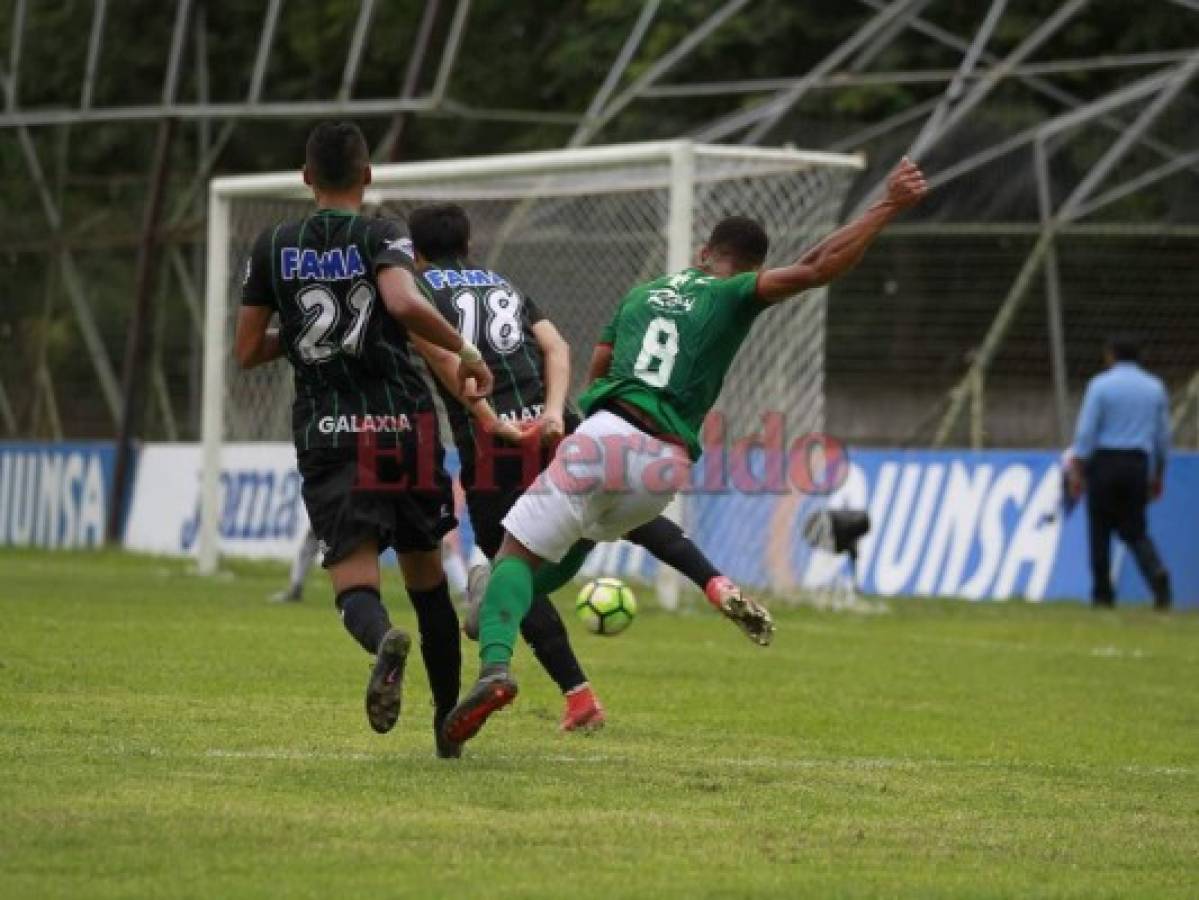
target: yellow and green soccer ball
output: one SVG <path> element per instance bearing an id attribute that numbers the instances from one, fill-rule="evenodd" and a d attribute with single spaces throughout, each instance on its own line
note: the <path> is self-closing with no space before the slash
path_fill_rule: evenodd
<path id="1" fill-rule="evenodd" d="M 604 577 L 589 582 L 581 589 L 576 601 L 576 613 L 590 631 L 596 634 L 608 636 L 616 635 L 628 628 L 636 615 L 636 599 L 632 590 L 619 579 Z"/>

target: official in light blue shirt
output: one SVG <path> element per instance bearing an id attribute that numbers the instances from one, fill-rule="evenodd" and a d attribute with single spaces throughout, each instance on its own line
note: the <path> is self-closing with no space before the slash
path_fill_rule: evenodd
<path id="1" fill-rule="evenodd" d="M 1162 382 L 1139 366 L 1139 346 L 1130 339 L 1112 339 L 1104 349 L 1108 370 L 1094 377 L 1088 385 L 1078 419 L 1073 448 L 1074 463 L 1071 487 L 1075 497 L 1086 491 L 1093 588 L 1092 598 L 1096 606 L 1112 606 L 1116 602 L 1110 568 L 1111 537 L 1114 532 L 1128 547 L 1153 593 L 1156 609 L 1168 610 L 1172 601 L 1169 575 L 1147 531 L 1146 505 L 1161 495 L 1170 439 L 1168 397 Z"/>
<path id="2" fill-rule="evenodd" d="M 1170 445 L 1170 425 L 1167 393 L 1160 379 L 1144 370 L 1136 361 L 1115 359 L 1108 370 L 1092 378 L 1087 387 L 1077 423 L 1073 450 L 1075 458 L 1090 459 L 1097 449 L 1140 450 L 1146 454 L 1154 474 L 1159 477 L 1165 467 Z"/>

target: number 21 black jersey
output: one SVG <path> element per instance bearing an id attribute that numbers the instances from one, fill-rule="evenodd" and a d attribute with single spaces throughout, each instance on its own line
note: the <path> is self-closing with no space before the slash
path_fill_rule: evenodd
<path id="1" fill-rule="evenodd" d="M 283 348 L 294 369 L 293 433 L 297 450 L 355 446 L 359 434 L 373 431 L 380 446 L 394 446 L 396 435 L 416 428 L 415 415 L 432 411 L 432 400 L 425 382 L 413 366 L 406 331 L 384 308 L 376 278 L 377 271 L 390 264 L 412 269 L 411 247 L 395 221 L 361 216 L 341 210 L 321 210 L 310 216 L 263 230 L 256 241 L 245 271 L 241 304 L 272 307 L 278 313 Z"/>

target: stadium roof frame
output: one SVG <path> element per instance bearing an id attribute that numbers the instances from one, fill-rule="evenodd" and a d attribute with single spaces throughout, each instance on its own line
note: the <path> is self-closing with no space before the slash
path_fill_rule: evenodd
<path id="1" fill-rule="evenodd" d="M 701 141 L 718 140 L 744 130 L 743 144 L 761 143 L 776 123 L 810 91 L 890 83 L 946 83 L 948 92 L 973 83 L 963 102 L 923 104 L 836 143 L 835 150 L 856 149 L 852 141 L 872 141 L 905 126 L 931 108 L 934 118 L 952 116 L 941 128 L 951 130 L 998 82 L 1015 78 L 1033 90 L 1072 107 L 1087 103 L 1043 79 L 1046 74 L 1180 62 L 1191 50 L 1119 55 L 1088 60 L 1055 60 L 1026 63 L 1024 59 L 1091 1 L 1066 0 L 1003 61 L 985 51 L 985 34 L 1003 11 L 1007 0 L 992 0 L 991 14 L 969 41 L 920 18 L 931 0 L 857 0 L 876 14 L 822 59 L 811 71 L 795 78 L 665 85 L 658 82 L 751 1 L 727 0 L 660 56 L 627 88 L 612 97 L 659 11 L 660 0 L 645 0 L 625 42 L 588 107 L 583 113 L 479 108 L 450 99 L 447 90 L 460 52 L 472 0 L 457 0 L 431 89 L 424 96 L 354 99 L 353 90 L 376 5 L 375 0 L 361 0 L 335 97 L 263 102 L 262 97 L 283 0 L 267 0 L 245 98 L 239 102 L 179 102 L 174 96 L 181 50 L 180 28 L 191 14 L 192 0 L 176 0 L 176 25 L 168 53 L 167 77 L 160 104 L 94 106 L 94 87 L 101 56 L 109 0 L 95 0 L 78 106 L 25 108 L 19 103 L 19 77 L 29 0 L 15 0 L 4 107 L 0 115 L 0 128 L 24 128 L 106 122 L 156 122 L 169 117 L 204 123 L 217 120 L 225 122 L 213 147 L 220 154 L 236 121 L 248 119 L 400 116 L 407 114 L 577 125 L 566 146 L 586 146 L 633 101 L 673 96 L 717 96 L 760 91 L 771 93 L 764 101 L 695 129 L 691 136 Z M 871 73 L 862 70 L 910 29 L 949 47 L 978 57 L 957 70 Z M 1141 142 L 1171 164 L 1162 171 L 1199 168 L 1184 152 L 1143 135 Z M 1161 0 L 1198 13 L 1199 0 Z M 1128 123 L 1110 118 L 1104 125 L 1120 132 Z"/>

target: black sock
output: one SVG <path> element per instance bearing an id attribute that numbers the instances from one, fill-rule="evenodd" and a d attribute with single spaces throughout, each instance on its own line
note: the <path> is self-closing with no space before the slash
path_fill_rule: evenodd
<path id="1" fill-rule="evenodd" d="M 587 679 L 572 648 L 564 625 L 556 609 L 546 596 L 537 596 L 521 625 L 521 632 L 540 663 L 564 694 L 583 684 Z"/>
<path id="2" fill-rule="evenodd" d="M 625 538 L 643 547 L 659 560 L 677 570 L 695 583 L 701 590 L 705 590 L 711 579 L 721 574 L 700 550 L 685 534 L 680 526 L 664 516 L 660 516 L 629 532 Z"/>
<path id="3" fill-rule="evenodd" d="M 448 712 L 457 702 L 460 688 L 461 668 L 461 641 L 458 619 L 451 600 L 447 583 L 443 580 L 438 586 L 426 591 L 409 591 L 409 596 L 417 616 L 421 640 L 421 651 L 436 709 L 440 713 Z"/>
<path id="4" fill-rule="evenodd" d="M 384 636 L 391 627 L 388 612 L 382 603 L 377 589 L 370 586 L 358 586 L 344 590 L 336 596 L 335 605 L 340 612 L 343 624 L 346 629 L 369 654 L 375 655 Z"/>

